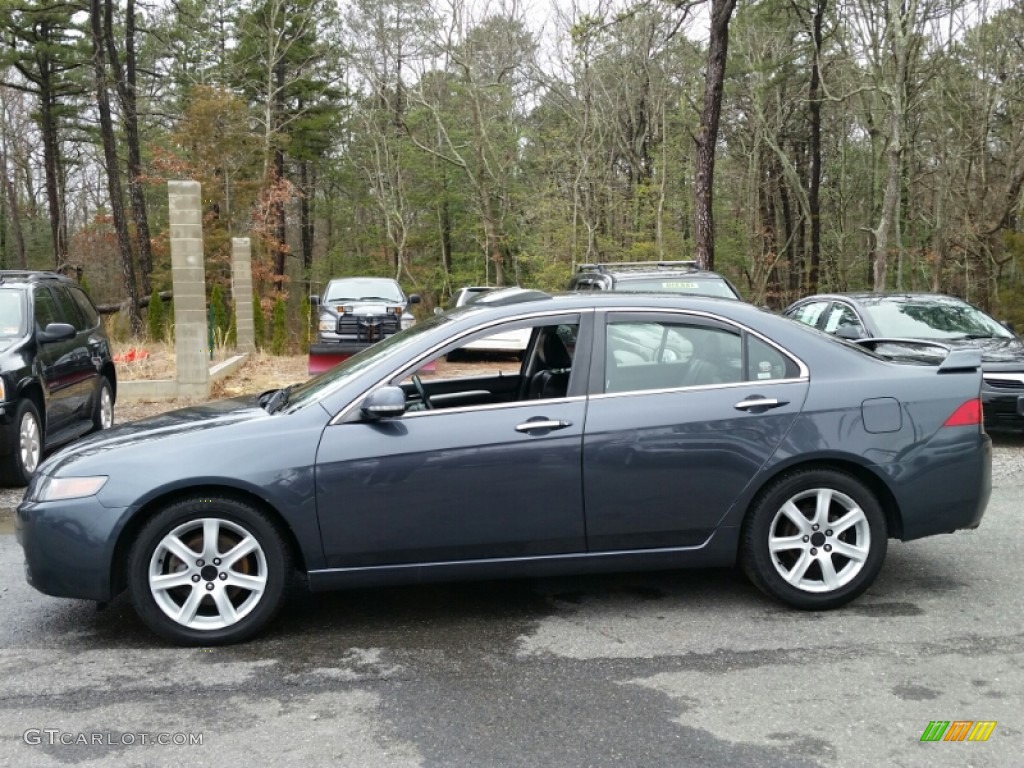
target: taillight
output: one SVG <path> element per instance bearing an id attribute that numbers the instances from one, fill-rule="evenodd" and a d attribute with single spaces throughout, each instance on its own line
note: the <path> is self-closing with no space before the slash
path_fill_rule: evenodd
<path id="1" fill-rule="evenodd" d="M 975 398 L 965 402 L 955 410 L 943 425 L 944 427 L 965 426 L 979 425 L 982 420 L 982 407 L 980 398 Z"/>

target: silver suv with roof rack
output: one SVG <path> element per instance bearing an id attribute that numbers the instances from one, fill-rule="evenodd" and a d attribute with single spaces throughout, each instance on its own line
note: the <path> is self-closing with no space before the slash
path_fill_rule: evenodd
<path id="1" fill-rule="evenodd" d="M 573 291 L 620 291 L 650 293 L 670 293 L 727 298 L 741 300 L 741 296 L 733 284 L 720 274 L 699 268 L 696 261 L 641 261 L 637 262 L 612 262 L 579 264 L 566 289 Z"/>

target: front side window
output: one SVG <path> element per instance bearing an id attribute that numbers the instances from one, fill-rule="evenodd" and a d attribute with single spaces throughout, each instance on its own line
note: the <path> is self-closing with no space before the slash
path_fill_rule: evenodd
<path id="1" fill-rule="evenodd" d="M 63 286 L 54 286 L 52 290 L 65 321 L 75 327 L 76 331 L 83 331 L 88 329 L 78 310 L 77 305 Z"/>
<path id="2" fill-rule="evenodd" d="M 801 305 L 790 312 L 787 316 L 804 324 L 813 327 L 818 327 L 821 318 L 828 305 L 828 301 L 815 301 Z"/>
<path id="3" fill-rule="evenodd" d="M 826 322 L 824 329 L 827 333 L 834 334 L 841 328 L 845 327 L 849 327 L 857 330 L 863 332 L 863 326 L 860 319 L 850 306 L 842 303 L 835 303 L 830 310 Z"/>
<path id="4" fill-rule="evenodd" d="M 45 287 L 34 288 L 34 318 L 38 329 L 43 330 L 51 323 L 63 322 L 59 309 L 49 289 Z"/>
<path id="5" fill-rule="evenodd" d="M 578 320 L 573 316 L 571 321 L 543 323 L 524 321 L 506 323 L 466 337 L 420 365 L 418 369 L 393 381 L 406 392 L 409 412 L 483 406 L 531 400 L 561 399 L 568 395 L 573 373 L 580 328 Z"/>

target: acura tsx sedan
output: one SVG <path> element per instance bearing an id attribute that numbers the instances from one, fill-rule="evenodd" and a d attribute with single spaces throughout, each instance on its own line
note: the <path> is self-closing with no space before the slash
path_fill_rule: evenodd
<path id="1" fill-rule="evenodd" d="M 523 290 L 518 299 L 467 306 L 429 319 L 376 344 L 305 384 L 177 411 L 111 429 L 57 453 L 40 466 L 16 515 L 29 583 L 46 594 L 106 603 L 124 590 L 149 628 L 175 644 L 210 645 L 242 641 L 265 629 L 298 583 L 313 591 L 385 584 L 738 564 L 761 591 L 797 609 L 835 609 L 863 594 L 882 568 L 889 537 L 908 540 L 979 526 L 990 494 L 991 444 L 981 422 L 979 351 L 956 349 L 928 364 L 902 363 L 733 299 L 605 293 L 554 296 Z M 531 338 L 521 360 L 483 371 L 445 364 L 445 355 L 487 335 L 528 329 Z"/>

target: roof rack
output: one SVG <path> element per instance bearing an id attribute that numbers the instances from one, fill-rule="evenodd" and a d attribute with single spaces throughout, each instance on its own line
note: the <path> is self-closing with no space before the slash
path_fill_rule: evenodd
<path id="1" fill-rule="evenodd" d="M 23 281 L 35 278 L 46 278 L 67 279 L 66 276 L 56 272 L 44 270 L 0 270 L 0 283 L 8 280 L 19 281 Z"/>
<path id="2" fill-rule="evenodd" d="M 677 261 L 642 261 L 620 262 L 587 263 L 577 265 L 577 272 L 606 272 L 610 269 L 616 269 L 620 270 L 624 269 L 650 267 L 664 267 L 668 268 L 675 267 L 698 268 L 698 263 L 694 260 L 681 260 Z"/>

